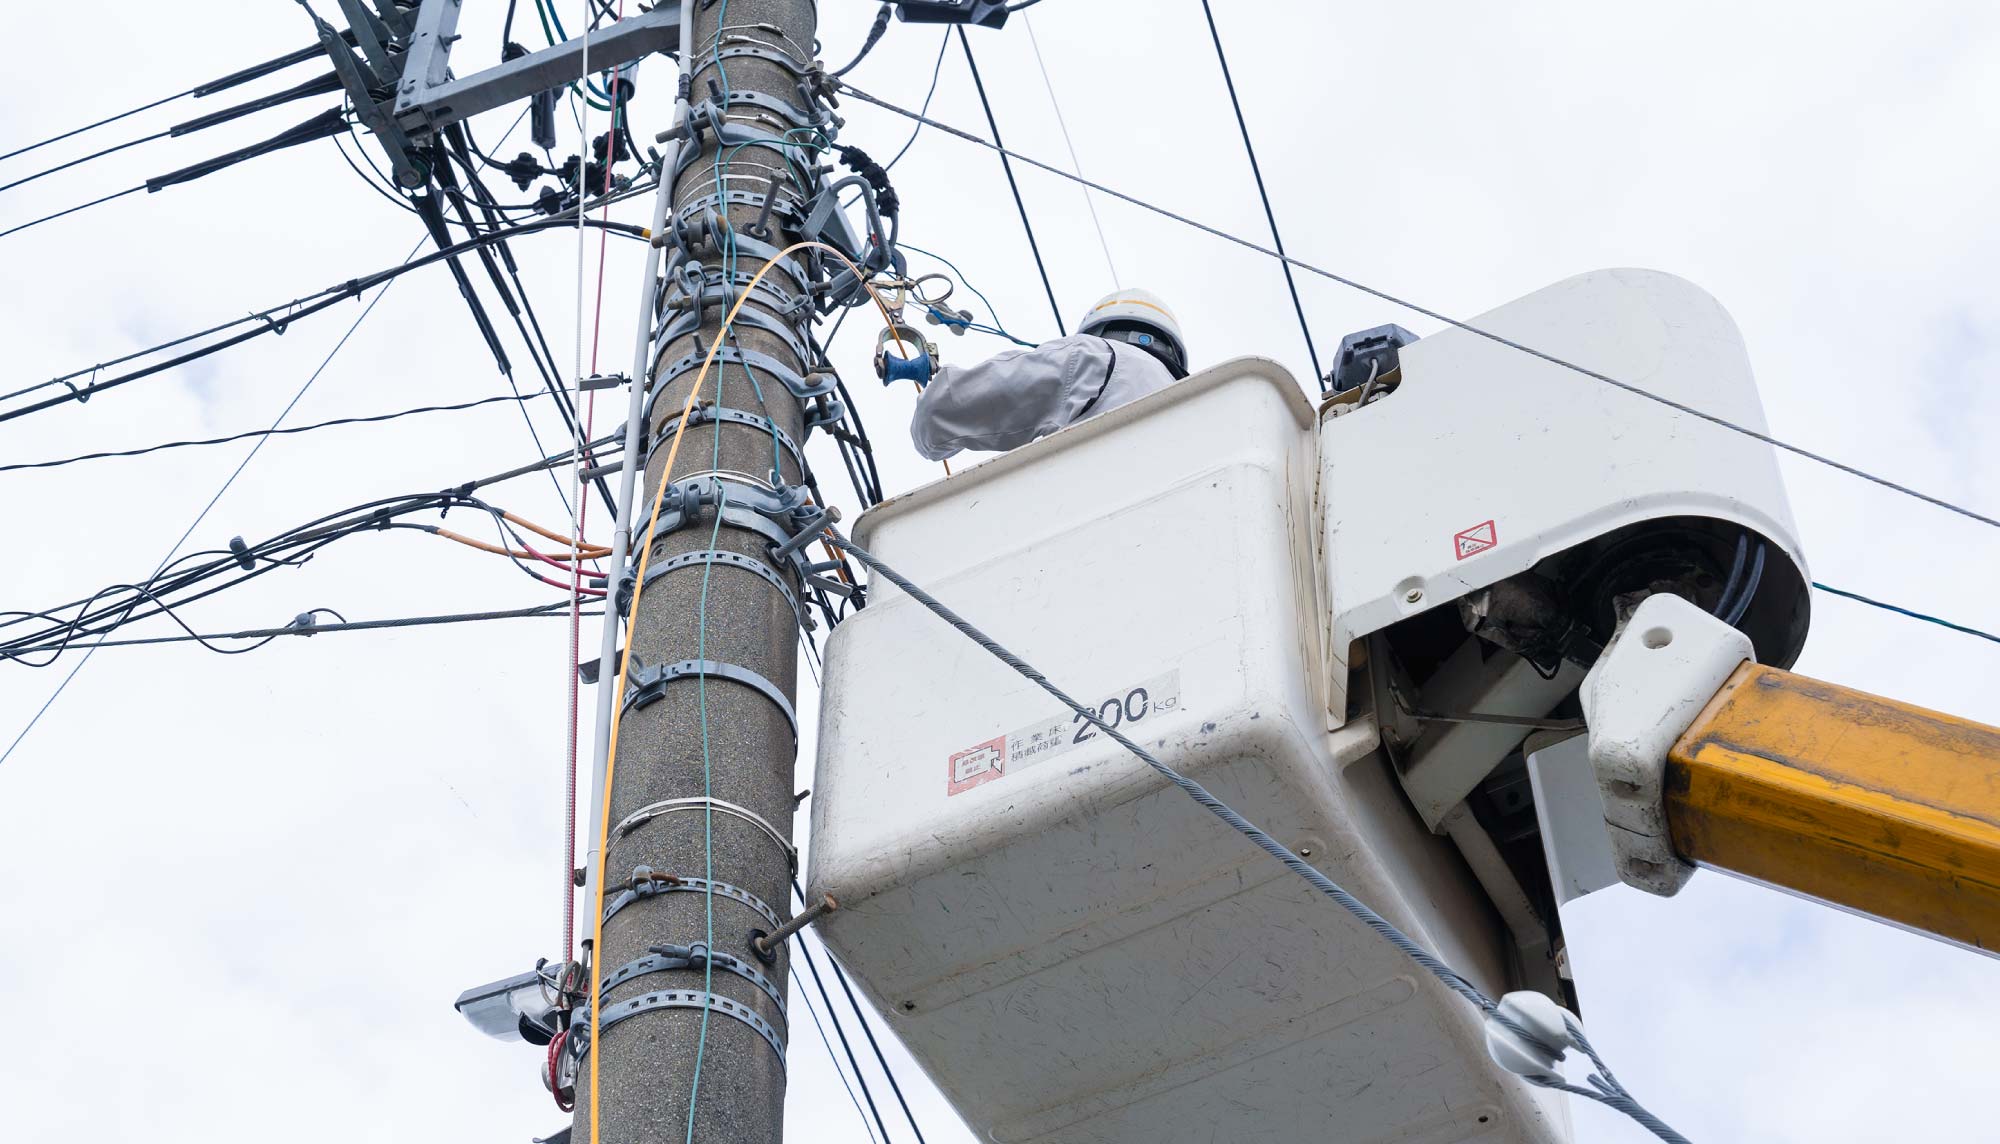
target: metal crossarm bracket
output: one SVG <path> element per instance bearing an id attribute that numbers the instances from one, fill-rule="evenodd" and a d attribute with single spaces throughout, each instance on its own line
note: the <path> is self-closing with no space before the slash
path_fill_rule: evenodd
<path id="1" fill-rule="evenodd" d="M 589 1052 L 594 1036 L 637 1014 L 653 1010 L 678 1008 L 704 1010 L 733 1017 L 749 1026 L 760 1035 L 778 1056 L 781 1065 L 785 1057 L 785 1046 L 777 1029 L 746 1005 L 714 994 L 696 990 L 662 990 L 611 1005 L 605 1011 L 601 1025 L 593 1025 L 590 1010 L 580 1007 L 572 1024 L 570 1042 L 576 1045 L 575 1053 L 578 1059 Z"/>
<path id="2" fill-rule="evenodd" d="M 796 848 L 768 821 L 751 810 L 723 800 L 701 796 L 658 801 L 640 808 L 621 821 L 610 833 L 620 840 L 647 823 L 673 813 L 697 811 L 723 814 L 749 823 L 757 827 L 770 838 L 784 851 L 791 866 L 796 872 L 798 855 Z"/>
<path id="3" fill-rule="evenodd" d="M 599 995 L 607 995 L 616 987 L 647 974 L 685 969 L 697 969 L 707 965 L 736 975 L 756 985 L 774 1004 L 782 1015 L 788 1010 L 781 992 L 773 981 L 752 964 L 730 954 L 710 950 L 698 943 L 687 947 L 667 945 L 654 946 L 650 954 L 626 964 L 602 981 Z"/>
<path id="4" fill-rule="evenodd" d="M 691 659 L 664 665 L 636 667 L 628 671 L 628 688 L 624 703 L 629 710 L 642 708 L 663 697 L 668 684 L 683 679 L 716 678 L 747 686 L 761 693 L 778 707 L 789 723 L 796 744 L 798 729 L 796 716 L 790 701 L 777 686 L 764 676 L 745 667 L 724 661 Z"/>
<path id="5" fill-rule="evenodd" d="M 348 45 L 339 32 L 308 9 L 320 40 L 360 120 L 377 137 L 389 160 L 396 183 L 412 190 L 429 181 L 429 168 L 415 158 L 411 141 L 391 116 L 385 114 L 377 101 L 377 88 L 387 89 L 390 80 L 378 82 L 372 67 Z"/>
<path id="6" fill-rule="evenodd" d="M 747 891 L 733 885 L 695 877 L 669 879 L 655 878 L 650 867 L 635 867 L 632 887 L 621 892 L 604 907 L 603 922 L 608 923 L 618 913 L 637 900 L 663 893 L 680 892 L 711 893 L 750 908 L 768 921 L 774 930 L 783 925 L 776 912 L 759 898 Z"/>
<path id="7" fill-rule="evenodd" d="M 461 78 L 452 78 L 447 67 L 461 0 L 423 0 L 406 57 L 394 111 L 395 119 L 411 133 L 428 134 L 479 114 L 562 86 L 582 73 L 585 44 L 581 38 L 523 56 Z M 676 0 L 662 0 L 651 9 L 612 23 L 588 37 L 588 58 L 593 71 L 608 71 L 623 67 L 652 54 L 674 52 L 678 47 L 681 4 Z"/>

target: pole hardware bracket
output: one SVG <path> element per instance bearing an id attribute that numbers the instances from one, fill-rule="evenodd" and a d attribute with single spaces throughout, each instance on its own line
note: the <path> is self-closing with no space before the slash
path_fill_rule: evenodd
<path id="1" fill-rule="evenodd" d="M 774 930 L 782 924 L 773 908 L 754 895 L 736 886 L 707 879 L 656 874 L 649 866 L 634 867 L 632 884 L 605 906 L 603 920 L 607 925 L 617 913 L 638 900 L 664 893 L 681 892 L 703 893 L 725 898 L 749 908 L 768 921 Z"/>
<path id="2" fill-rule="evenodd" d="M 804 401 L 835 391 L 836 384 L 831 377 L 820 383 L 810 383 L 797 372 L 773 356 L 754 350 L 726 345 L 716 348 L 711 368 L 715 362 L 733 363 L 748 368 L 760 369 L 775 378 L 797 399 Z M 700 367 L 708 355 L 700 352 L 692 352 L 658 372 L 654 387 L 656 396 L 681 375 Z"/>
<path id="3" fill-rule="evenodd" d="M 721 524 L 758 534 L 768 540 L 774 550 L 791 543 L 804 529 L 822 527 L 819 507 L 811 502 L 806 486 L 763 487 L 716 473 L 690 477 L 662 490 L 659 515 L 647 543 L 653 543 L 691 524 L 702 506 L 721 504 Z M 810 565 L 802 553 L 794 549 L 772 559 L 790 563 L 797 578 L 803 583 L 811 577 Z"/>
<path id="4" fill-rule="evenodd" d="M 679 680 L 717 678 L 743 685 L 759 692 L 777 706 L 789 723 L 796 746 L 798 730 L 797 718 L 790 701 L 777 686 L 765 676 L 739 665 L 717 660 L 690 660 L 662 665 L 640 665 L 628 670 L 624 707 L 632 710 L 641 709 L 664 697 L 668 685 Z"/>
<path id="5" fill-rule="evenodd" d="M 579 390 L 585 392 L 620 388 L 630 382 L 624 374 L 613 373 L 611 374 L 597 374 L 582 378 L 578 384 Z"/>

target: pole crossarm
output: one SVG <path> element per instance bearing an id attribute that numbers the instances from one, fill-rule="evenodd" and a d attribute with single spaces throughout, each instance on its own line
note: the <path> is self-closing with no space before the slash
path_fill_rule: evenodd
<path id="1" fill-rule="evenodd" d="M 565 85 L 582 73 L 585 47 L 581 38 L 528 54 L 461 78 L 452 78 L 447 65 L 459 7 L 458 0 L 426 0 L 420 10 L 398 87 L 393 117 L 405 131 L 418 138 L 471 117 Z M 615 22 L 588 38 L 588 59 L 592 71 L 612 71 L 653 54 L 679 51 L 680 3 L 670 0 L 643 12 Z"/>

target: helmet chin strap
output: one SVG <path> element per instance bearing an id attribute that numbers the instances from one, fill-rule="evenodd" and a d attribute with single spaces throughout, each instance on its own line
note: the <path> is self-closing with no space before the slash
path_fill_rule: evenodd
<path id="1" fill-rule="evenodd" d="M 1131 346 L 1145 351 L 1165 365 L 1176 381 L 1188 377 L 1188 371 L 1175 353 L 1172 341 L 1161 331 L 1145 323 L 1133 321 L 1115 322 L 1088 332 L 1092 335 Z"/>

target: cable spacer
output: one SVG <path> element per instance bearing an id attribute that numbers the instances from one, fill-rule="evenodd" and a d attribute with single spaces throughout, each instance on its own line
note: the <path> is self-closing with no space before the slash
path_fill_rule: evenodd
<path id="1" fill-rule="evenodd" d="M 775 911 L 758 897 L 734 885 L 701 878 L 654 875 L 649 866 L 635 867 L 633 884 L 606 905 L 602 919 L 606 924 L 627 906 L 643 898 L 674 892 L 695 892 L 722 897 L 749 908 L 769 922 L 774 930 L 782 924 Z"/>
<path id="2" fill-rule="evenodd" d="M 663 697 L 668 684 L 681 679 L 719 678 L 743 685 L 759 692 L 776 705 L 790 724 L 796 747 L 798 731 L 797 719 L 791 702 L 777 686 L 764 676 L 740 665 L 712 659 L 689 659 L 666 665 L 637 667 L 629 671 L 625 707 L 629 709 L 643 708 Z"/>
<path id="3" fill-rule="evenodd" d="M 647 822 L 676 812 L 702 810 L 717 812 L 749 823 L 759 828 L 783 850 L 793 871 L 798 868 L 798 852 L 788 839 L 767 820 L 747 808 L 722 800 L 704 796 L 693 796 L 656 802 L 640 808 L 618 823 L 610 832 L 612 837 L 621 839 Z"/>

